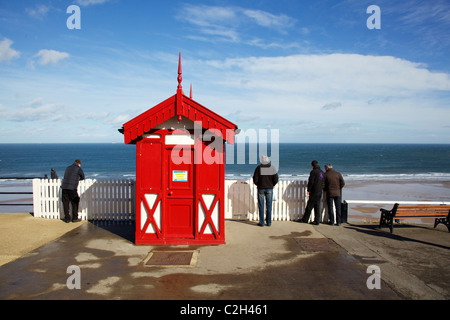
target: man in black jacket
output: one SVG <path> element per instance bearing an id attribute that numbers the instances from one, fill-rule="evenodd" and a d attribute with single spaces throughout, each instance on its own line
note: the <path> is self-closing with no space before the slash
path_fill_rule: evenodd
<path id="1" fill-rule="evenodd" d="M 77 192 L 78 184 L 80 180 L 84 180 L 85 178 L 84 172 L 81 168 L 81 160 L 75 160 L 75 162 L 70 166 L 66 168 L 63 181 L 61 186 L 62 190 L 62 199 L 64 210 L 64 220 L 66 223 L 70 223 L 69 205 L 69 201 L 72 205 L 72 222 L 76 222 L 80 221 L 78 218 L 78 207 L 80 198 Z"/>
<path id="2" fill-rule="evenodd" d="M 320 203 L 324 186 L 324 174 L 316 160 L 311 162 L 312 170 L 309 177 L 308 182 L 307 190 L 309 197 L 305 210 L 304 215 L 300 222 L 308 223 L 311 213 L 312 209 L 314 208 L 315 219 L 313 223 L 315 225 L 319 225 L 320 215 Z"/>
<path id="3" fill-rule="evenodd" d="M 264 226 L 264 201 L 265 199 L 267 212 L 266 215 L 266 222 L 267 226 L 271 226 L 272 216 L 272 210 L 273 188 L 278 182 L 278 175 L 275 167 L 270 164 L 270 159 L 265 155 L 261 155 L 261 164 L 255 169 L 253 177 L 253 183 L 257 186 L 258 192 L 259 225 L 260 226 Z"/>

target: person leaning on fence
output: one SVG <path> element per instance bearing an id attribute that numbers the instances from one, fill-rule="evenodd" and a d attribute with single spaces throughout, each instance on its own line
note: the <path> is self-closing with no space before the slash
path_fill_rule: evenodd
<path id="1" fill-rule="evenodd" d="M 77 191 L 78 185 L 80 180 L 84 180 L 85 178 L 84 172 L 81 168 L 81 160 L 75 160 L 75 162 L 70 166 L 66 168 L 63 181 L 61 186 L 62 190 L 62 199 L 64 210 L 64 220 L 66 223 L 73 222 L 79 222 L 78 215 L 78 207 L 80 199 Z M 72 219 L 70 218 L 69 207 L 69 202 L 72 206 Z"/>
<path id="2" fill-rule="evenodd" d="M 53 168 L 51 168 L 51 179 L 58 179 L 58 176 L 55 169 Z"/>
<path id="3" fill-rule="evenodd" d="M 307 191 L 309 196 L 304 215 L 300 222 L 308 223 L 311 213 L 313 208 L 315 217 L 313 224 L 318 226 L 320 219 L 320 207 L 322 196 L 324 184 L 324 174 L 316 160 L 313 160 L 311 164 L 312 169 L 308 180 Z"/>
<path id="4" fill-rule="evenodd" d="M 258 192 L 259 225 L 260 226 L 264 226 L 264 207 L 266 207 L 266 222 L 267 226 L 271 226 L 272 218 L 272 209 L 273 191 L 273 187 L 277 184 L 278 180 L 278 176 L 276 168 L 270 164 L 270 159 L 265 155 L 261 155 L 261 164 L 255 169 L 253 177 L 253 183 L 257 186 Z M 266 202 L 266 206 L 264 206 L 264 202 Z"/>
<path id="5" fill-rule="evenodd" d="M 324 189 L 326 193 L 328 210 L 329 215 L 330 219 L 329 224 L 332 225 L 334 224 L 334 218 L 333 201 L 336 208 L 336 221 L 337 225 L 341 225 L 342 221 L 341 216 L 341 199 L 342 189 L 345 185 L 345 181 L 340 173 L 334 170 L 332 164 L 327 164 L 325 167 L 326 170 L 324 184 Z"/>

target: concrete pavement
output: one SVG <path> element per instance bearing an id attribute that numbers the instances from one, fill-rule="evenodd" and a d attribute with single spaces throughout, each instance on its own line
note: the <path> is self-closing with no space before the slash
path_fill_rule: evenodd
<path id="1" fill-rule="evenodd" d="M 390 233 L 388 228 L 378 229 L 376 224 L 360 224 L 342 225 L 342 227 L 332 227 L 325 225 L 318 226 L 316 230 L 325 236 L 332 239 L 365 266 L 376 265 L 380 267 L 382 280 L 388 285 L 403 299 L 428 300 L 448 300 L 450 296 L 450 234 L 445 226 L 441 225 L 433 230 L 433 221 L 426 224 L 419 224 L 403 223 L 394 227 L 394 234 Z"/>
<path id="2" fill-rule="evenodd" d="M 272 227 L 259 227 L 254 223 L 246 221 L 226 221 L 226 244 L 214 246 L 138 246 L 134 244 L 134 225 L 127 223 L 113 223 L 95 224 L 88 222 L 68 225 L 74 228 L 30 250 L 19 258 L 0 266 L 0 299 L 89 299 L 206 300 L 292 300 L 304 299 L 347 300 L 448 299 L 450 295 L 449 279 L 450 235 L 446 229 L 412 226 L 396 228 L 396 235 L 390 235 L 387 230 L 379 230 L 370 225 L 315 226 L 293 222 L 273 222 Z M 156 250 L 194 250 L 197 254 L 197 261 L 193 267 L 158 267 L 145 265 L 146 258 Z M 381 288 L 370 290 L 367 286 L 369 264 L 380 266 Z M 74 274 L 70 266 L 78 266 L 80 289 L 69 289 L 67 285 Z M 36 232 L 46 224 L 32 219 L 27 229 Z M 67 225 L 59 221 L 52 221 L 63 230 Z M 3 231 L 0 240 L 5 241 Z"/>

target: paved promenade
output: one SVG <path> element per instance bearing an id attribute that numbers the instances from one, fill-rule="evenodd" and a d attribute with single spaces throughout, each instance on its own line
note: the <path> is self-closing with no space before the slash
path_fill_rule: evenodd
<path id="1" fill-rule="evenodd" d="M 352 224 L 337 226 L 322 225 L 316 226 L 294 222 L 273 222 L 272 227 L 257 227 L 256 223 L 245 221 L 226 221 L 226 244 L 213 246 L 138 246 L 134 244 L 134 225 L 121 223 L 97 224 L 86 222 L 67 224 L 60 221 L 37 219 L 28 214 L 0 214 L 0 242 L 9 244 L 0 247 L 0 256 L 4 258 L 0 270 L 0 299 L 88 299 L 205 300 L 296 300 L 300 299 L 327 300 L 400 300 L 404 299 L 433 300 L 449 300 L 450 293 L 450 234 L 443 225 L 434 230 L 431 225 L 405 225 L 397 227 L 392 236 L 387 229 L 379 230 L 374 225 Z M 196 252 L 191 266 L 165 267 L 145 265 L 151 252 L 170 250 Z M 380 288 L 369 289 L 366 282 L 371 275 L 367 273 L 368 266 L 377 266 L 380 272 Z M 81 287 L 70 290 L 67 285 L 68 278 L 75 274 L 69 266 L 79 267 L 79 277 L 73 281 Z M 377 284 L 373 275 L 371 284 Z"/>

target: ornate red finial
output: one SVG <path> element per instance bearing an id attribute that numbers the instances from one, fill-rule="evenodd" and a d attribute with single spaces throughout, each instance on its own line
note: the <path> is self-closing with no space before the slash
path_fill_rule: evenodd
<path id="1" fill-rule="evenodd" d="M 182 81 L 182 76 L 181 59 L 181 52 L 179 53 L 179 57 L 178 74 L 178 89 L 181 89 L 182 87 L 181 83 Z"/>
<path id="2" fill-rule="evenodd" d="M 192 84 L 190 84 L 190 96 L 191 100 L 193 96 L 192 93 Z"/>

